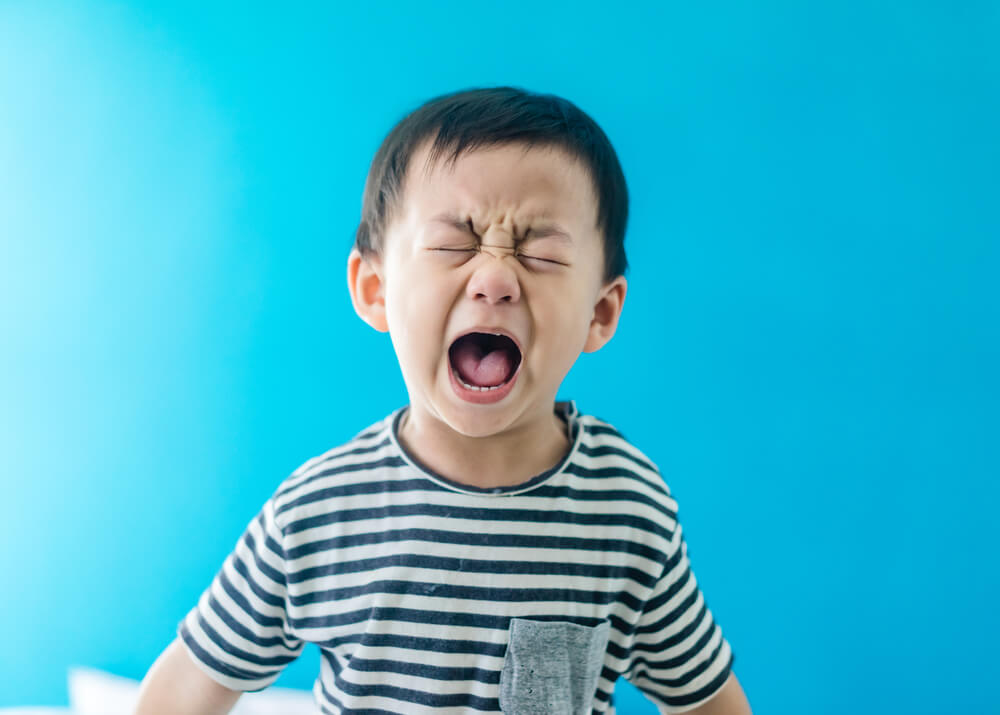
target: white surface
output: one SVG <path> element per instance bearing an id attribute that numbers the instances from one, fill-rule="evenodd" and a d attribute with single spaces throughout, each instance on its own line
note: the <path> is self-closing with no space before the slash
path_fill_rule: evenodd
<path id="1" fill-rule="evenodd" d="M 69 689 L 71 710 L 63 709 L 36 709 L 23 713 L 9 713 L 0 708 L 0 715 L 81 715 L 132 715 L 132 711 L 137 700 L 140 682 L 92 668 L 72 665 L 69 670 Z M 243 694 L 231 711 L 231 715 L 319 715 L 311 692 L 293 689 L 270 687 L 263 691 Z"/>
<path id="2" fill-rule="evenodd" d="M 140 682 L 85 666 L 70 666 L 68 678 L 70 707 L 18 707 L 0 708 L 0 715 L 131 715 L 138 696 Z M 263 691 L 243 694 L 231 711 L 231 715 L 319 715 L 310 692 L 301 690 L 272 687 Z"/>

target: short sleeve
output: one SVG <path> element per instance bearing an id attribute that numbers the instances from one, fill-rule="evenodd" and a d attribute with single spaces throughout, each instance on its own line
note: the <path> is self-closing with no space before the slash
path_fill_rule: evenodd
<path id="1" fill-rule="evenodd" d="M 643 609 L 635 631 L 629 664 L 625 677 L 645 694 L 658 708 L 660 713 L 679 713 L 693 709 L 712 697 L 725 683 L 732 669 L 733 653 L 720 628 L 715 622 L 695 578 L 687 557 L 687 547 L 679 522 L 671 540 L 671 553 L 664 565 L 663 571 Z"/>
<path id="2" fill-rule="evenodd" d="M 178 634 L 195 663 L 210 677 L 227 688 L 245 692 L 262 690 L 274 682 L 282 670 L 302 652 L 304 642 L 293 635 L 288 618 L 288 597 L 282 529 L 277 523 L 273 495 L 248 525 L 208 588 L 203 592 L 197 604 L 178 625 Z"/>

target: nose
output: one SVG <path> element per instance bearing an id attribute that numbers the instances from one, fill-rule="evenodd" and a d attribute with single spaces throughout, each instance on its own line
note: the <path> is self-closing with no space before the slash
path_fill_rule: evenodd
<path id="1" fill-rule="evenodd" d="M 475 270 L 467 284 L 467 296 L 475 300 L 484 300 L 490 304 L 518 302 L 520 295 L 520 286 L 516 273 L 508 261 L 516 261 L 513 249 L 483 245 L 479 256 L 475 259 L 477 263 Z"/>

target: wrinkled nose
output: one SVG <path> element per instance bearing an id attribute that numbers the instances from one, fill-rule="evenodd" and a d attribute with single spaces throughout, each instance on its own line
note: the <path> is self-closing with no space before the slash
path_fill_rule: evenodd
<path id="1" fill-rule="evenodd" d="M 509 249 L 495 249 L 484 246 L 477 260 L 478 264 L 467 285 L 467 296 L 475 300 L 485 300 L 488 304 L 511 303 L 518 301 L 520 297 L 520 288 L 517 276 L 510 261 L 516 261 L 513 250 Z"/>

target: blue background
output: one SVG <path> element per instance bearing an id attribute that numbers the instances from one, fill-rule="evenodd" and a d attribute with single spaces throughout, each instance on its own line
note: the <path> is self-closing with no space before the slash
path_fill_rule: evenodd
<path id="1" fill-rule="evenodd" d="M 295 6 L 184 3 L 8 2 L 0 6 L 0 464 L 4 510 L 0 523 L 0 705 L 67 703 L 66 668 L 78 663 L 141 679 L 267 497 L 292 470 L 406 402 L 389 338 L 368 328 L 352 313 L 344 275 L 368 165 L 385 132 L 406 112 L 433 95 L 475 85 L 510 84 L 567 96 L 601 123 L 618 150 L 631 189 L 630 290 L 618 335 L 603 351 L 582 357 L 560 393 L 618 426 L 659 464 L 680 505 L 694 571 L 736 654 L 735 669 L 757 714 L 998 712 L 994 661 L 999 633 L 995 510 L 1000 491 L 1000 298 L 1000 171 L 1000 12 L 996 3 L 728 2 L 690 4 L 410 3 Z M 280 676 L 278 686 L 309 688 L 318 670 L 318 653 L 309 650 Z M 653 712 L 636 690 L 622 681 L 616 690 L 621 714 Z"/>

